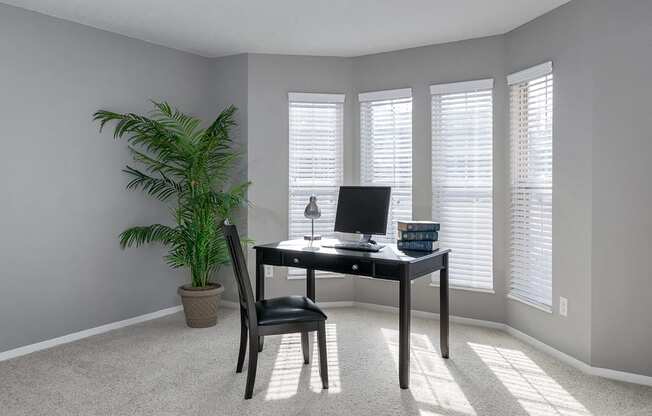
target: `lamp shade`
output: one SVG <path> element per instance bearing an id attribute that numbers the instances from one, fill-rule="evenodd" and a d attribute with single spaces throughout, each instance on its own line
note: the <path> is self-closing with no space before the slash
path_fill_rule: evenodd
<path id="1" fill-rule="evenodd" d="M 309 202 L 304 211 L 304 216 L 309 219 L 313 219 L 311 220 L 317 219 L 321 217 L 321 210 L 317 204 L 317 198 L 314 194 L 310 196 Z"/>

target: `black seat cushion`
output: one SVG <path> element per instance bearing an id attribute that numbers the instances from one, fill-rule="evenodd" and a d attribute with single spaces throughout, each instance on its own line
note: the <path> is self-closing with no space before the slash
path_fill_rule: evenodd
<path id="1" fill-rule="evenodd" d="M 301 322 L 320 321 L 327 319 L 327 317 L 324 313 L 313 301 L 308 298 L 300 296 L 287 296 L 263 300 L 256 302 L 256 310 L 259 325 L 270 325 Z"/>

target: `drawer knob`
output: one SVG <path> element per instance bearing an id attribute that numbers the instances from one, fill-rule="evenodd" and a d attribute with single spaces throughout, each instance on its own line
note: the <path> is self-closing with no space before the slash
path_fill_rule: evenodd
<path id="1" fill-rule="evenodd" d="M 294 264 L 298 264 L 299 263 L 299 259 L 297 258 L 293 258 L 293 262 Z"/>
<path id="2" fill-rule="evenodd" d="M 357 264 L 353 264 L 352 266 L 352 270 L 355 271 L 359 270 L 359 266 Z"/>

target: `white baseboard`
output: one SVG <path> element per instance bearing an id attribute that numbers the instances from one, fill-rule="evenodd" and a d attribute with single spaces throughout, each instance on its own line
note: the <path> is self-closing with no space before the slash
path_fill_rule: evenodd
<path id="1" fill-rule="evenodd" d="M 328 309 L 339 308 L 344 308 L 357 306 L 355 305 L 357 304 L 353 301 L 335 301 L 331 302 L 318 302 L 318 306 Z"/>
<path id="2" fill-rule="evenodd" d="M 643 375 L 604 368 L 596 367 L 590 367 L 591 371 L 590 374 L 601 377 L 620 381 L 625 382 L 649 386 L 652 386 L 652 377 Z"/>
<path id="3" fill-rule="evenodd" d="M 505 332 L 545 353 L 554 357 L 561 361 L 586 373 L 591 374 L 591 366 L 584 362 L 578 359 L 560 351 L 531 336 L 505 324 Z"/>
<path id="4" fill-rule="evenodd" d="M 534 347 L 585 373 L 592 375 L 624 382 L 652 386 L 652 377 L 638 374 L 597 367 L 593 367 L 582 361 L 556 349 L 533 337 L 502 323 L 455 316 L 450 316 L 452 322 L 468 325 L 501 330 Z M 35 352 L 128 326 L 162 317 L 182 311 L 183 307 L 180 305 L 143 315 L 81 331 L 33 344 L 6 351 L 0 353 L 0 362 Z M 334 302 L 319 302 L 320 307 L 329 308 L 357 307 L 369 310 L 394 313 L 400 312 L 397 307 L 362 302 L 348 301 L 336 301 Z M 427 319 L 439 319 L 439 314 L 430 312 L 413 310 L 411 316 Z M 229 308 L 238 308 L 239 303 L 221 299 L 220 305 Z"/>
<path id="5" fill-rule="evenodd" d="M 119 321 L 84 330 L 59 337 L 5 351 L 0 353 L 0 361 L 11 359 L 38 351 L 79 340 L 85 338 L 128 326 L 159 318 L 182 311 L 183 307 L 179 305 L 150 313 Z"/>
<path id="6" fill-rule="evenodd" d="M 639 374 L 626 372 L 598 367 L 594 367 L 580 360 L 554 348 L 535 338 L 509 326 L 505 325 L 506 332 L 518 339 L 556 358 L 565 363 L 582 371 L 587 374 L 629 383 L 639 384 L 648 386 L 652 386 L 652 377 Z"/>

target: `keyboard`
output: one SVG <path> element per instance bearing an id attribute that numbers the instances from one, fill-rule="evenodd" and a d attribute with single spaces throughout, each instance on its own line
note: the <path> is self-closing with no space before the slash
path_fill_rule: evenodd
<path id="1" fill-rule="evenodd" d="M 356 251 L 377 252 L 381 250 L 381 249 L 385 247 L 384 245 L 376 244 L 365 242 L 339 242 L 328 245 L 321 244 L 325 247 L 332 247 L 338 249 L 352 250 Z"/>

